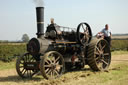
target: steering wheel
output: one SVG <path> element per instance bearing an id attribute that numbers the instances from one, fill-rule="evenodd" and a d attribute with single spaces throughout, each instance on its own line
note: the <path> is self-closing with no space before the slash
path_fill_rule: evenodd
<path id="1" fill-rule="evenodd" d="M 80 23 L 77 28 L 77 37 L 78 43 L 82 44 L 80 45 L 85 45 L 89 43 L 91 40 L 92 36 L 92 32 L 90 27 L 89 24 L 88 24 L 84 22 L 85 23 Z"/>

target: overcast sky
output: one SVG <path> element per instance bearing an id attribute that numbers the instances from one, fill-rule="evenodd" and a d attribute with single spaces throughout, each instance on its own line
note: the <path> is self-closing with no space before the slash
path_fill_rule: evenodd
<path id="1" fill-rule="evenodd" d="M 112 33 L 128 33 L 128 0 L 44 0 L 45 12 L 45 29 L 48 23 L 50 23 L 50 18 L 54 18 L 56 23 L 59 25 L 64 26 L 72 27 L 73 28 L 77 28 L 77 25 L 81 22 L 87 22 L 91 27 L 94 35 L 103 28 L 105 24 L 108 24 L 112 31 Z M 22 35 L 26 33 L 28 34 L 30 38 L 35 37 L 36 37 L 37 28 L 36 27 L 36 14 L 35 5 L 33 1 L 34 0 L 0 0 L 0 40 L 21 40 Z"/>

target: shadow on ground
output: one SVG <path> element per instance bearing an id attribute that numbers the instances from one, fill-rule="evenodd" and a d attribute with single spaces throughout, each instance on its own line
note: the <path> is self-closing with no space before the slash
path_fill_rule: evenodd
<path id="1" fill-rule="evenodd" d="M 23 82 L 27 81 L 25 82 L 30 81 L 38 81 L 42 80 L 42 78 L 36 77 L 31 78 L 27 79 L 24 79 L 20 77 L 17 75 L 13 76 L 3 77 L 0 77 L 0 82 Z"/>
<path id="2" fill-rule="evenodd" d="M 29 78 L 22 78 L 17 75 L 13 75 L 15 76 L 1 77 L 0 78 L 0 82 L 24 82 L 35 81 L 39 81 L 46 80 L 41 76 L 37 75 L 33 77 L 28 79 Z M 86 72 L 89 71 L 95 73 L 94 71 L 93 71 L 89 68 L 85 68 L 81 69 L 76 69 L 69 71 L 65 72 L 63 75 L 67 74 L 68 73 L 73 72 L 73 73 L 81 71 L 82 73 L 85 72 L 86 73 L 85 75 L 78 75 L 81 77 L 86 77 L 92 75 L 89 73 L 87 73 Z"/>

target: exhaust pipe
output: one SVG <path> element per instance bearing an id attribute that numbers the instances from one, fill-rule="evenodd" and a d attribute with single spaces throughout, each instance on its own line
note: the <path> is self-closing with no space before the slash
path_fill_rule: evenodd
<path id="1" fill-rule="evenodd" d="M 37 33 L 37 38 L 40 38 L 44 36 L 44 7 L 36 7 L 36 11 L 37 21 L 37 32 L 36 35 Z"/>

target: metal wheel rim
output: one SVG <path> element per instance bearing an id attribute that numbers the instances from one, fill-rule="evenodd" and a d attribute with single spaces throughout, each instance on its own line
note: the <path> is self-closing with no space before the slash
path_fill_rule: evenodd
<path id="1" fill-rule="evenodd" d="M 99 41 L 95 47 L 94 58 L 95 56 L 95 61 L 97 65 L 97 67 L 101 70 L 107 69 L 109 67 L 111 59 L 111 55 L 110 50 L 108 44 L 105 40 L 100 40 L 102 41 Z"/>
<path id="2" fill-rule="evenodd" d="M 42 70 L 43 76 L 47 79 L 54 79 L 62 75 L 62 74 L 64 70 L 64 61 L 62 55 L 57 52 L 53 51 L 51 52 L 49 52 L 49 53 L 44 56 L 46 57 L 43 57 L 43 62 L 42 60 L 43 64 L 40 66 L 42 66 Z"/>
<path id="3" fill-rule="evenodd" d="M 28 53 L 25 54 L 18 58 L 16 64 L 16 68 L 17 72 L 19 75 L 20 76 L 23 78 L 32 78 L 33 74 L 34 75 L 39 71 L 37 70 L 29 70 L 24 68 L 25 64 L 25 62 L 36 62 L 36 60 Z"/>

